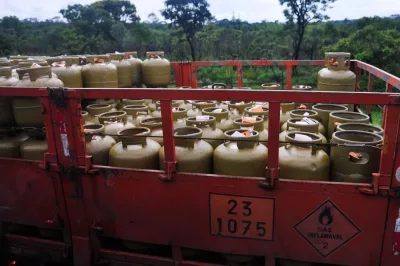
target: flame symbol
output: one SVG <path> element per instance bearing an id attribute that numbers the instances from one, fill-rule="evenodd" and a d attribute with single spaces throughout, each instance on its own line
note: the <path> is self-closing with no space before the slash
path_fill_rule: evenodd
<path id="1" fill-rule="evenodd" d="M 327 226 L 331 224 L 333 220 L 333 216 L 332 212 L 331 207 L 325 206 L 324 210 L 321 212 L 318 219 L 321 225 Z"/>

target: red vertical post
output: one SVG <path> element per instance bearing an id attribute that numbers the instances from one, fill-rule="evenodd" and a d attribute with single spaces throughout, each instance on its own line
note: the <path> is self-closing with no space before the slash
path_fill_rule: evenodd
<path id="1" fill-rule="evenodd" d="M 357 65 L 356 68 L 356 72 L 355 70 L 356 78 L 356 92 L 359 92 L 360 90 L 360 82 L 361 74 L 361 70 Z"/>
<path id="2" fill-rule="evenodd" d="M 369 73 L 368 86 L 368 92 L 373 92 L 373 89 L 375 77 L 372 73 Z M 369 116 L 371 113 L 371 105 L 367 105 L 366 108 L 366 112 Z"/>
<path id="3" fill-rule="evenodd" d="M 175 76 L 175 86 L 178 87 L 182 86 L 182 80 L 181 69 L 182 63 L 180 62 L 173 62 L 172 61 L 171 66 L 174 70 Z"/>
<path id="4" fill-rule="evenodd" d="M 292 65 L 288 64 L 287 66 L 286 64 L 286 90 L 291 90 L 292 84 L 291 85 L 292 71 Z"/>
<path id="5" fill-rule="evenodd" d="M 391 84 L 387 83 L 386 84 L 386 92 L 391 93 L 393 88 L 393 86 Z"/>
<path id="6" fill-rule="evenodd" d="M 165 159 L 164 163 L 165 175 L 162 175 L 161 178 L 168 181 L 172 179 L 172 175 L 176 170 L 176 158 L 175 154 L 174 133 L 174 128 L 172 114 L 172 105 L 171 100 L 161 100 L 161 114 L 163 118 L 162 127 L 163 125 L 163 133 L 164 147 Z"/>
<path id="7" fill-rule="evenodd" d="M 242 72 L 242 65 L 240 62 L 237 67 L 237 79 L 238 87 L 243 87 Z"/>
<path id="8" fill-rule="evenodd" d="M 270 174 L 271 182 L 270 182 L 273 186 L 275 175 L 279 166 L 279 160 L 278 156 L 279 150 L 279 144 L 280 122 L 280 102 L 269 102 L 269 110 L 268 133 L 268 169 L 270 170 L 269 176 Z M 274 173 L 272 172 L 270 171 L 274 171 Z"/>
<path id="9" fill-rule="evenodd" d="M 191 72 L 191 86 L 192 88 L 196 88 L 198 87 L 197 78 L 197 67 L 192 65 Z"/>
<path id="10" fill-rule="evenodd" d="M 181 82 L 180 86 L 191 86 L 191 74 L 192 76 L 191 69 L 191 62 L 184 62 L 179 64 L 181 64 L 180 72 L 181 71 Z"/>

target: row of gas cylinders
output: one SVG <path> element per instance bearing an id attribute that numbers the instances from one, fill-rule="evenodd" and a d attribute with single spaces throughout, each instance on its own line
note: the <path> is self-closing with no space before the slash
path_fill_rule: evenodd
<path id="1" fill-rule="evenodd" d="M 279 155 L 281 178 L 328 181 L 330 176 L 332 181 L 359 182 L 369 182 L 373 172 L 378 171 L 380 150 L 374 147 L 382 143 L 383 129 L 369 124 L 368 116 L 353 112 L 348 112 L 344 105 L 316 104 L 312 110 L 294 109 L 288 112 L 285 107 L 290 106 L 294 107 L 294 103 L 282 103 L 286 118 L 281 120 L 282 128 L 279 138 L 281 142 Z M 268 137 L 267 125 L 268 117 L 268 108 L 240 101 L 238 109 L 235 102 L 228 102 L 228 109 L 220 108 L 215 101 L 193 101 L 180 103 L 180 106 L 191 104 L 193 108 L 173 107 L 172 113 L 174 122 L 176 151 L 178 164 L 177 170 L 183 172 L 210 173 L 238 176 L 263 176 L 268 159 L 266 144 Z M 132 100 L 124 99 L 119 108 L 123 111 L 116 111 L 119 105 L 114 102 L 114 107 L 110 104 L 97 104 L 89 105 L 83 115 L 85 122 L 85 131 L 96 134 L 87 136 L 88 153 L 93 155 L 94 164 L 100 164 L 128 168 L 155 169 L 163 169 L 164 155 L 162 133 L 162 120 L 159 108 L 149 113 L 149 106 L 144 105 L 144 100 Z M 332 140 L 333 145 L 330 149 L 326 146 L 327 140 L 326 136 Z M 101 132 L 112 136 L 101 136 Z M 98 152 L 101 146 L 102 152 Z"/>
<path id="2" fill-rule="evenodd" d="M 143 61 L 137 57 L 137 52 L 117 53 L 112 53 L 104 55 L 90 55 L 82 57 L 73 56 L 65 57 L 40 58 L 18 57 L 11 57 L 10 60 L 0 60 L 0 67 L 10 67 L 13 69 L 12 74 L 13 78 L 21 79 L 26 72 L 22 73 L 16 70 L 20 68 L 31 68 L 32 64 L 38 67 L 51 67 L 51 74 L 47 77 L 59 79 L 65 87 L 78 88 L 118 88 L 141 87 L 142 83 L 149 87 L 167 87 L 171 80 L 170 62 L 164 58 L 164 52 L 159 52 L 146 52 L 146 59 Z M 8 77 L 8 70 L 0 70 L 0 77 Z M 34 79 L 42 78 L 38 74 L 34 74 Z"/>

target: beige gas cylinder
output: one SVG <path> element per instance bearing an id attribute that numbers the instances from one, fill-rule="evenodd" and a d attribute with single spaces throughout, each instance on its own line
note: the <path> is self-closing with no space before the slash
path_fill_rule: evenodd
<path id="1" fill-rule="evenodd" d="M 294 91 L 301 91 L 308 92 L 312 91 L 312 87 L 311 86 L 303 85 L 294 85 L 296 86 L 292 86 L 291 90 Z M 296 108 L 300 108 L 311 109 L 314 104 L 312 103 L 296 103 L 295 102 Z"/>
<path id="2" fill-rule="evenodd" d="M 268 129 L 268 120 L 269 110 L 267 107 L 260 105 L 255 104 L 257 105 L 254 106 L 245 108 L 245 112 L 243 113 L 247 116 L 254 117 L 256 117 L 254 116 L 263 118 L 264 122 L 264 128 L 267 129 Z"/>
<path id="3" fill-rule="evenodd" d="M 158 87 L 167 87 L 171 80 L 171 69 L 170 62 L 164 58 L 164 52 L 146 52 L 146 58 L 142 64 L 142 74 L 143 82 L 146 86 L 151 88 Z"/>
<path id="4" fill-rule="evenodd" d="M 126 60 L 124 59 L 125 55 L 121 53 L 111 53 L 107 55 L 109 55 L 111 60 L 111 64 L 114 64 L 117 68 L 118 83 L 118 87 L 123 88 L 128 88 L 132 87 L 133 81 L 132 71 L 132 67 L 130 63 Z"/>
<path id="5" fill-rule="evenodd" d="M 186 119 L 186 125 L 189 126 L 201 128 L 203 132 L 202 137 L 207 138 L 203 140 L 207 142 L 215 149 L 218 146 L 223 143 L 224 134 L 223 134 L 222 130 L 216 128 L 216 119 L 214 116 L 202 115 L 203 116 L 190 117 Z M 222 140 L 217 140 L 220 139 Z"/>
<path id="6" fill-rule="evenodd" d="M 332 143 L 334 144 L 331 148 L 330 154 L 331 162 L 331 173 L 332 181 L 358 183 L 368 183 L 372 182 L 372 177 L 373 173 L 377 173 L 379 170 L 381 151 L 379 147 L 383 141 L 383 137 L 373 133 L 360 131 L 352 131 L 339 131 L 332 134 Z"/>
<path id="7" fill-rule="evenodd" d="M 249 101 L 232 101 L 228 103 L 228 108 L 230 112 L 230 119 L 235 120 L 242 117 L 244 114 L 244 112 L 245 108 L 250 107 L 251 107 L 253 103 Z"/>
<path id="8" fill-rule="evenodd" d="M 148 107 L 144 105 L 127 105 L 123 107 L 123 111 L 125 111 L 126 112 L 128 117 L 128 121 L 135 125 L 136 126 L 140 126 L 140 122 L 144 119 L 148 118 L 152 118 L 152 116 L 148 115 Z"/>
<path id="9" fill-rule="evenodd" d="M 356 87 L 356 76 L 350 69 L 350 53 L 336 52 L 331 52 L 329 53 L 325 53 L 326 68 L 322 69 L 318 72 L 318 76 L 317 81 L 318 85 L 317 90 L 320 91 L 339 91 L 354 92 Z M 355 105 L 349 105 L 348 107 L 350 111 L 353 111 Z"/>
<path id="10" fill-rule="evenodd" d="M 142 85 L 142 61 L 138 56 L 137 52 L 125 52 L 125 60 L 131 64 L 132 70 L 132 83 L 134 87 L 141 87 Z"/>
<path id="11" fill-rule="evenodd" d="M 82 68 L 81 66 L 75 65 L 73 63 L 74 58 L 70 57 L 63 57 L 61 58 L 50 58 L 46 59 L 48 63 L 52 66 L 52 72 L 56 74 L 59 79 L 64 82 L 64 86 L 71 88 L 83 88 L 82 74 L 81 72 Z"/>
<path id="12" fill-rule="evenodd" d="M 81 111 L 81 116 L 83 120 L 83 124 L 86 125 L 94 124 L 93 122 L 89 121 L 89 113 L 86 111 Z"/>
<path id="13" fill-rule="evenodd" d="M 210 107 L 215 107 L 216 105 L 216 101 L 198 100 L 194 100 L 196 101 L 192 101 L 192 109 L 188 109 L 187 114 L 188 117 L 194 117 L 198 116 L 202 114 L 202 109 Z"/>
<path id="14" fill-rule="evenodd" d="M 175 129 L 183 127 L 186 127 L 187 111 L 186 109 L 180 108 L 173 108 L 172 113 L 172 115 L 174 126 Z"/>
<path id="15" fill-rule="evenodd" d="M 219 108 L 215 107 L 209 107 L 211 108 L 206 108 L 202 110 L 202 114 L 205 115 L 214 116 L 216 119 L 216 127 L 220 129 L 224 132 L 231 129 L 234 129 L 234 125 L 233 120 L 229 118 L 229 111 L 226 109 Z"/>
<path id="16" fill-rule="evenodd" d="M 110 165 L 113 166 L 126 168 L 149 169 L 158 170 L 159 160 L 159 151 L 161 147 L 157 142 L 151 139 L 147 138 L 151 132 L 149 128 L 137 127 L 138 128 L 122 129 L 118 134 L 121 141 L 112 147 L 109 153 L 110 155 Z"/>
<path id="17" fill-rule="evenodd" d="M 111 105 L 105 104 L 93 104 L 87 106 L 86 109 L 89 115 L 86 120 L 86 121 L 91 122 L 95 124 L 100 124 L 98 116 L 104 113 L 116 111 L 117 110 L 113 109 Z"/>
<path id="18" fill-rule="evenodd" d="M 259 139 L 261 143 L 262 141 L 264 145 L 267 145 L 268 137 L 268 130 L 264 128 L 264 122 L 263 118 L 259 117 L 248 117 L 244 116 L 244 117 L 234 120 L 234 122 L 235 128 L 240 129 L 246 129 L 251 130 L 249 131 L 256 130 L 259 134 Z"/>
<path id="19" fill-rule="evenodd" d="M 382 128 L 371 124 L 367 124 L 354 122 L 347 122 L 349 123 L 344 123 L 340 124 L 336 127 L 336 131 L 343 131 L 354 130 L 358 131 L 369 132 L 377 134 L 381 136 L 383 136 L 384 132 Z"/>
<path id="20" fill-rule="evenodd" d="M 106 134 L 113 135 L 112 137 L 118 142 L 119 140 L 117 136 L 116 136 L 120 130 L 132 128 L 136 127 L 132 124 L 133 123 L 127 121 L 127 116 L 126 112 L 120 111 L 113 111 L 115 112 L 111 112 L 100 114 L 98 118 L 101 125 L 102 123 L 105 127 L 104 132 Z"/>
<path id="21" fill-rule="evenodd" d="M 262 90 L 280 90 L 281 88 L 280 84 L 276 83 L 265 83 L 261 85 Z"/>
<path id="22" fill-rule="evenodd" d="M 23 133 L 22 134 L 11 131 L 8 131 L 4 129 L 0 129 L 0 157 L 7 158 L 21 158 L 20 146 L 29 138 L 27 134 Z"/>
<path id="23" fill-rule="evenodd" d="M 319 132 L 319 123 L 317 120 L 313 119 L 309 119 L 309 118 L 304 121 L 304 119 L 302 118 L 290 118 L 287 122 L 288 127 L 286 131 L 281 132 L 279 135 L 280 147 L 285 146 L 285 144 L 281 142 L 286 142 L 286 137 L 287 133 L 292 131 L 305 132 L 313 133 L 319 136 L 322 140 L 321 144 L 325 144 L 328 142 L 325 136 L 320 133 Z M 320 146 L 320 149 L 327 151 L 327 147 Z"/>
<path id="24" fill-rule="evenodd" d="M 313 110 L 303 109 L 298 109 L 290 111 L 290 118 L 303 118 L 305 117 L 317 120 L 317 121 L 321 122 L 321 118 L 318 116 L 318 112 Z M 323 135 L 325 135 L 326 130 L 325 130 L 324 126 L 320 123 L 319 122 L 319 127 L 318 131 Z M 281 132 L 287 130 L 287 124 L 286 122 L 282 125 L 281 130 Z"/>
<path id="25" fill-rule="evenodd" d="M 327 132 L 329 120 L 329 115 L 331 112 L 338 111 L 346 111 L 348 110 L 347 107 L 343 106 L 344 105 L 330 104 L 317 104 L 312 106 L 312 110 L 317 111 L 320 119 L 318 119 L 322 124 Z"/>
<path id="26" fill-rule="evenodd" d="M 156 110 L 152 111 L 151 114 L 152 117 L 161 117 L 161 105 L 160 101 L 156 101 Z M 179 106 L 179 102 L 175 100 L 173 100 L 172 99 L 171 104 L 173 108 L 178 108 Z M 151 111 L 150 107 L 149 105 L 149 110 Z"/>
<path id="27" fill-rule="evenodd" d="M 28 132 L 29 139 L 28 139 L 23 143 L 22 143 L 20 147 L 21 153 L 21 158 L 28 160 L 34 160 L 43 161 L 44 159 L 44 155 L 48 150 L 48 146 L 46 136 L 46 130 L 44 129 L 39 131 L 34 128 L 31 128 Z M 27 130 L 27 128 L 24 129 Z"/>
<path id="28" fill-rule="evenodd" d="M 280 128 L 290 117 L 290 111 L 294 110 L 295 108 L 295 103 L 293 102 L 289 103 L 281 103 L 280 106 L 281 111 L 280 118 Z"/>
<path id="29" fill-rule="evenodd" d="M 162 122 L 162 118 L 148 118 L 146 119 L 145 119 L 140 122 L 140 126 L 143 127 L 149 128 L 151 131 L 150 136 L 154 136 L 154 138 L 149 137 L 149 139 L 152 139 L 157 142 L 162 146 L 163 144 L 163 133 Z"/>
<path id="30" fill-rule="evenodd" d="M 332 112 L 329 114 L 328 133 L 328 138 L 331 138 L 332 135 L 336 130 L 337 125 L 344 123 L 355 122 L 367 124 L 369 124 L 369 116 L 367 115 L 356 112 L 340 111 L 335 111 L 337 112 Z"/>
<path id="31" fill-rule="evenodd" d="M 214 174 L 237 176 L 244 177 L 248 176 L 261 177 L 265 176 L 265 169 L 268 163 L 268 148 L 258 142 L 259 133 L 255 130 L 251 131 L 247 136 L 243 134 L 249 130 L 246 129 L 233 129 L 225 132 L 225 138 L 230 140 L 220 145 L 214 150 Z"/>
<path id="32" fill-rule="evenodd" d="M 111 105 L 113 109 L 113 110 L 117 110 L 119 106 L 120 101 L 118 100 L 120 99 L 97 99 L 96 98 L 95 103 L 100 104 L 104 104 Z"/>
<path id="33" fill-rule="evenodd" d="M 110 57 L 107 55 L 92 55 L 85 57 L 88 63 L 82 67 L 82 72 L 83 86 L 86 88 L 118 88 L 118 79 L 117 68 L 114 64 L 110 64 Z"/>
<path id="34" fill-rule="evenodd" d="M 329 175 L 330 159 L 326 152 L 313 145 L 307 145 L 310 143 L 322 144 L 322 137 L 314 133 L 304 132 L 288 132 L 286 135 L 286 142 L 290 142 L 279 149 L 279 160 L 280 178 L 285 179 L 305 180 L 322 181 L 329 181 Z"/>
<path id="35" fill-rule="evenodd" d="M 203 173 L 208 174 L 212 174 L 213 153 L 213 149 L 211 145 L 203 140 L 199 140 L 202 136 L 202 131 L 200 128 L 190 127 L 181 127 L 174 130 L 175 147 L 176 161 L 177 161 L 176 168 L 177 172 Z M 164 171 L 164 164 L 165 158 L 164 147 L 160 149 L 159 155 L 159 159 L 160 169 Z"/>
<path id="36" fill-rule="evenodd" d="M 121 104 L 122 106 L 120 107 L 123 107 L 127 105 L 144 105 L 148 106 L 145 104 L 145 100 L 141 99 L 122 99 Z"/>
<path id="37" fill-rule="evenodd" d="M 92 156 L 92 163 L 96 165 L 109 165 L 109 152 L 112 146 L 116 144 L 116 142 L 113 138 L 109 136 L 91 135 L 85 135 L 86 145 L 86 153 Z M 93 124 L 89 125 L 84 125 L 84 133 L 94 133 L 92 134 L 104 133 L 104 125 L 98 124 Z"/>
<path id="38" fill-rule="evenodd" d="M 11 126 L 15 125 L 14 116 L 12 106 L 12 97 L 0 97 L 0 126 Z M 0 86 L 14 86 L 18 83 L 18 79 L 12 76 L 12 68 L 10 67 L 1 67 L 0 70 Z"/>

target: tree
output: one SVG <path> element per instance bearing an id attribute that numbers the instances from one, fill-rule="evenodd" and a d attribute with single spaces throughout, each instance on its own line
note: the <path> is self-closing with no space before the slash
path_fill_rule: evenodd
<path id="1" fill-rule="evenodd" d="M 327 10 L 330 4 L 335 2 L 337 0 L 279 0 L 281 5 L 285 7 L 284 14 L 287 20 L 287 25 L 291 33 L 293 40 L 292 45 L 293 51 L 292 55 L 292 59 L 298 60 L 300 55 L 301 47 L 305 33 L 306 28 L 311 22 L 315 22 L 325 20 L 330 18 L 322 13 Z"/>
<path id="2" fill-rule="evenodd" d="M 98 1 L 90 5 L 95 8 L 104 10 L 109 13 L 109 14 L 113 21 L 118 22 L 120 21 L 126 23 L 139 21 L 140 18 L 138 17 L 136 13 L 136 6 L 129 1 L 125 0 L 104 0 L 102 1 Z"/>
<path id="3" fill-rule="evenodd" d="M 207 0 L 166 0 L 165 3 L 166 8 L 162 10 L 162 14 L 166 20 L 171 21 L 173 25 L 181 30 L 186 39 L 189 44 L 192 58 L 193 61 L 196 61 L 196 54 L 194 45 L 195 37 L 196 33 L 200 31 L 209 20 L 210 22 L 213 18 L 209 10 L 209 5 Z"/>

